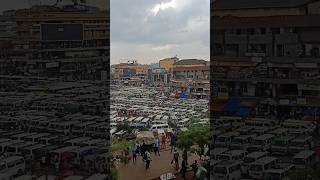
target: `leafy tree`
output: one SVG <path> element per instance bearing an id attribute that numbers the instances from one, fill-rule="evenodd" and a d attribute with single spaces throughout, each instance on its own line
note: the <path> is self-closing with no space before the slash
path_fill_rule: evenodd
<path id="1" fill-rule="evenodd" d="M 129 134 L 131 134 L 133 129 L 132 126 L 131 128 L 127 122 L 124 123 L 121 123 L 117 125 L 117 130 L 123 130 L 127 132 Z"/>
<path id="2" fill-rule="evenodd" d="M 209 144 L 210 136 L 209 128 L 208 126 L 204 126 L 197 124 L 191 124 L 188 130 L 183 132 L 180 132 L 178 136 L 178 140 L 177 144 L 179 148 L 183 150 L 184 154 L 184 158 L 187 162 L 187 152 L 191 150 L 191 146 L 196 145 L 198 145 L 201 150 L 202 147 L 204 151 L 204 146 Z"/>

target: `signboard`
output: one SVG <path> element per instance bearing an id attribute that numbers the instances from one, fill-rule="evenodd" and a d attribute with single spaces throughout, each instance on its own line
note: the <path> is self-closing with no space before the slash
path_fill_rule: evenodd
<path id="1" fill-rule="evenodd" d="M 46 68 L 54 68 L 59 67 L 59 62 L 49 62 L 51 63 L 46 63 Z"/>
<path id="2" fill-rule="evenodd" d="M 75 24 L 55 23 L 51 23 L 49 24 L 41 24 L 41 34 L 42 40 L 47 41 L 61 41 L 78 40 L 82 40 L 83 38 L 83 25 L 81 24 Z"/>
<path id="3" fill-rule="evenodd" d="M 280 99 L 279 102 L 280 105 L 289 105 L 290 103 L 289 99 Z"/>
<path id="4" fill-rule="evenodd" d="M 301 105 L 305 105 L 306 103 L 306 98 L 297 98 L 297 104 Z"/>

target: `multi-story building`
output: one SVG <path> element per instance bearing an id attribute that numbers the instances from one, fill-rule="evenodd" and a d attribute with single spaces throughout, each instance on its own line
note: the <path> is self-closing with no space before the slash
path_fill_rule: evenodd
<path id="1" fill-rule="evenodd" d="M 16 11 L 4 11 L 0 17 L 0 58 L 4 58 L 9 56 L 10 54 L 10 48 L 11 50 L 13 46 L 12 42 L 16 36 L 16 23 L 14 19 L 14 14 L 12 14 Z"/>
<path id="2" fill-rule="evenodd" d="M 209 78 L 210 69 L 209 62 L 204 60 L 194 59 L 183 59 L 173 64 L 172 73 L 172 77 L 170 81 L 171 85 L 171 91 L 176 93 L 181 94 L 187 93 L 189 97 L 204 98 L 208 98 L 209 96 L 210 89 Z"/>
<path id="3" fill-rule="evenodd" d="M 308 0 L 298 0 L 293 3 L 289 3 L 285 1 L 259 1 L 249 0 L 244 4 L 234 0 L 216 0 L 212 6 L 212 40 L 212 72 L 211 76 L 215 83 L 216 95 L 216 99 L 227 99 L 232 96 L 238 96 L 243 99 L 249 99 L 261 103 L 267 101 L 274 105 L 279 115 L 286 114 L 298 108 L 311 108 L 316 112 L 320 105 L 320 64 L 319 66 L 320 55 L 319 51 L 320 45 L 320 25 L 318 21 L 320 17 L 319 12 L 320 1 Z"/>
<path id="4" fill-rule="evenodd" d="M 176 57 L 171 57 L 173 58 L 167 58 L 159 60 L 159 66 L 160 68 L 164 68 L 168 70 L 171 70 L 169 69 L 173 68 L 174 64 L 180 59 Z"/>
<path id="5" fill-rule="evenodd" d="M 17 38 L 14 43 L 15 47 L 14 52 L 15 56 L 11 60 L 17 68 L 25 74 L 40 76 L 57 77 L 63 77 L 67 79 L 100 79 L 101 71 L 108 70 L 109 54 L 109 13 L 100 11 L 99 9 L 85 6 L 65 6 L 61 7 L 51 6 L 34 6 L 31 8 L 18 10 L 15 14 L 15 18 L 17 26 Z"/>
<path id="6" fill-rule="evenodd" d="M 173 64 L 172 72 L 173 74 L 173 78 L 178 79 L 185 79 L 189 78 L 197 80 L 204 79 L 209 79 L 209 67 L 208 62 L 204 60 L 192 59 L 182 59 L 184 60 L 177 61 L 177 62 Z"/>
<path id="7" fill-rule="evenodd" d="M 149 81 L 151 84 L 160 85 L 164 85 L 169 83 L 170 81 L 170 77 L 171 75 L 169 70 L 163 67 L 159 67 L 157 68 L 150 68 L 149 71 Z"/>
<path id="8" fill-rule="evenodd" d="M 111 66 L 111 72 L 113 79 L 122 79 L 122 80 L 126 79 L 135 78 L 139 78 L 143 80 L 146 80 L 148 76 L 148 69 L 149 69 L 148 65 L 140 64 L 135 61 L 133 62 L 124 63 L 116 64 Z"/>

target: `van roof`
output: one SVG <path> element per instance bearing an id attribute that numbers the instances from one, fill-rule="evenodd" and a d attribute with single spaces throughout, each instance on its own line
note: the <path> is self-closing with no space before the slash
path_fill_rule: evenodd
<path id="1" fill-rule="evenodd" d="M 266 139 L 276 137 L 272 134 L 264 134 L 262 135 L 261 135 L 257 137 L 253 138 L 256 140 L 265 140 Z"/>
<path id="2" fill-rule="evenodd" d="M 250 153 L 245 157 L 253 157 L 254 158 L 263 156 L 269 154 L 267 152 L 257 151 Z"/>
<path id="3" fill-rule="evenodd" d="M 0 146 L 5 146 L 13 144 L 17 144 L 25 141 L 21 140 L 10 140 L 12 141 L 8 141 L 6 142 L 0 143 Z"/>
<path id="4" fill-rule="evenodd" d="M 23 157 L 21 156 L 12 156 L 8 157 L 4 159 L 3 158 L 0 162 L 9 163 L 7 162 L 15 161 L 21 159 L 23 160 Z"/>
<path id="5" fill-rule="evenodd" d="M 270 132 L 271 134 L 275 133 L 279 133 L 286 132 L 289 130 L 286 128 L 281 127 L 276 129 L 275 129 Z"/>
<path id="6" fill-rule="evenodd" d="M 11 136 L 13 137 L 17 137 L 17 138 L 29 136 L 37 134 L 38 133 L 20 133 L 22 134 L 16 134 Z"/>
<path id="7" fill-rule="evenodd" d="M 300 136 L 296 137 L 293 141 L 305 141 L 313 138 L 311 137 L 313 136 Z"/>
<path id="8" fill-rule="evenodd" d="M 44 147 L 47 145 L 41 144 L 36 144 L 29 146 L 21 148 L 24 149 L 28 150 L 31 149 L 29 150 L 35 149 L 39 149 Z"/>
<path id="9" fill-rule="evenodd" d="M 262 164 L 267 163 L 272 161 L 277 160 L 277 158 L 268 156 L 269 157 L 264 157 L 255 161 L 255 162 L 252 163 L 256 164 Z"/>
<path id="10" fill-rule="evenodd" d="M 224 167 L 228 168 L 228 167 L 236 165 L 242 163 L 240 161 L 234 160 L 226 160 L 228 161 L 223 161 L 216 165 L 216 167 Z"/>
<path id="11" fill-rule="evenodd" d="M 310 156 L 316 153 L 313 151 L 307 150 L 303 150 L 305 151 L 302 151 L 295 155 L 293 158 L 305 158 Z"/>
<path id="12" fill-rule="evenodd" d="M 247 151 L 241 150 L 231 150 L 223 153 L 224 154 L 228 154 L 235 155 L 239 155 L 244 153 Z"/>
<path id="13" fill-rule="evenodd" d="M 289 141 L 295 138 L 294 136 L 277 136 L 275 139 L 276 142 L 278 140 L 283 141 Z"/>
<path id="14" fill-rule="evenodd" d="M 63 147 L 58 149 L 56 149 L 51 152 L 59 152 L 57 153 L 68 151 L 73 150 L 77 148 L 77 146 L 65 146 L 67 147 Z"/>
<path id="15" fill-rule="evenodd" d="M 51 135 L 50 133 L 37 133 L 39 134 L 29 135 L 31 136 L 26 136 L 26 138 L 30 138 L 31 137 L 32 138 L 43 137 Z"/>
<path id="16" fill-rule="evenodd" d="M 216 154 L 220 154 L 224 152 L 227 152 L 228 150 L 228 148 L 222 148 L 219 147 L 215 148 L 211 150 L 211 154 L 216 155 Z"/>
<path id="17" fill-rule="evenodd" d="M 76 137 L 78 138 L 74 138 L 66 141 L 67 143 L 71 143 L 83 141 L 91 140 L 91 138 L 89 137 Z"/>

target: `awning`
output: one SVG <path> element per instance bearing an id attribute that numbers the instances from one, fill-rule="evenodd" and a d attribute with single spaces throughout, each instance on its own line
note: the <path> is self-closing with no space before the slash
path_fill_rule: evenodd
<path id="1" fill-rule="evenodd" d="M 268 67 L 279 68 L 292 68 L 293 66 L 293 64 L 283 63 L 268 63 Z"/>
<path id="2" fill-rule="evenodd" d="M 243 117 L 244 116 L 249 116 L 251 109 L 247 107 L 239 107 L 237 110 L 236 114 L 234 115 L 241 116 Z"/>
<path id="3" fill-rule="evenodd" d="M 231 97 L 228 101 L 223 108 L 223 111 L 232 112 L 236 112 L 238 107 L 240 103 L 240 101 L 239 97 Z"/>

